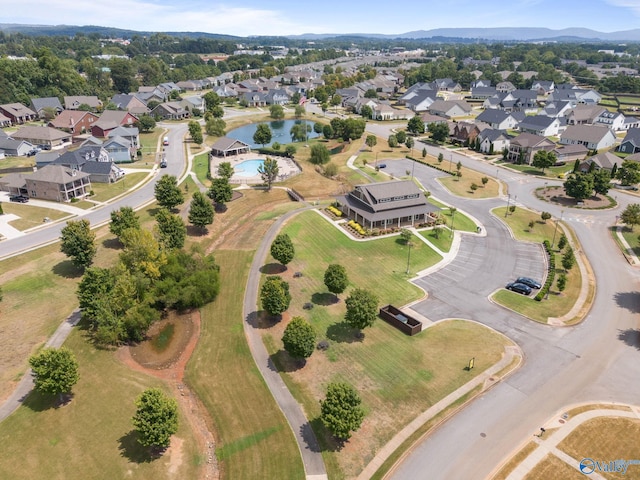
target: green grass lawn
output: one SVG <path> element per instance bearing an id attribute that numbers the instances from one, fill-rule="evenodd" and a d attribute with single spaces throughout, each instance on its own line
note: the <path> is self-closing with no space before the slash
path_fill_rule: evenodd
<path id="1" fill-rule="evenodd" d="M 145 163 L 153 165 L 156 159 L 156 153 L 158 150 L 158 142 L 160 137 L 164 132 L 164 128 L 156 127 L 152 132 L 144 133 L 140 133 L 140 149 L 142 152 L 142 156 L 137 163 Z"/>
<path id="2" fill-rule="evenodd" d="M 630 246 L 635 254 L 640 257 L 640 238 L 639 240 L 640 233 L 640 229 L 636 229 L 632 230 L 626 227 L 622 229 L 622 235 Z M 614 230 L 614 236 L 616 234 Z"/>
<path id="3" fill-rule="evenodd" d="M 206 186 L 210 186 L 210 181 L 207 177 L 209 170 L 208 163 L 209 165 L 209 157 L 208 153 L 201 153 L 203 154 L 196 155 L 193 160 L 193 170 L 200 181 L 202 183 Z"/>
<path id="4" fill-rule="evenodd" d="M 440 214 L 445 221 L 445 225 L 450 226 L 453 219 L 453 229 L 470 232 L 477 232 L 477 224 L 462 212 L 457 210 L 454 216 L 449 207 L 442 203 L 430 197 L 427 200 L 432 204 L 442 209 Z"/>
<path id="5" fill-rule="evenodd" d="M 409 283 L 405 273 L 408 249 L 396 236 L 358 243 L 349 239 L 314 212 L 303 212 L 282 229 L 292 238 L 297 254 L 282 275 L 289 282 L 293 300 L 286 317 L 300 315 L 308 319 L 318 332 L 318 340 L 326 339 L 331 347 L 325 352 L 316 352 L 301 369 L 283 352 L 280 340 L 286 320 L 265 326 L 265 343 L 293 393 L 303 405 L 323 446 L 323 451 L 330 478 L 354 478 L 383 444 L 419 413 L 501 358 L 505 339 L 480 325 L 459 321 L 444 322 L 413 337 L 407 336 L 380 320 L 364 332 L 364 340 L 357 340 L 354 331 L 343 322 L 344 302 L 349 290 L 340 296 L 341 300 L 336 303 L 323 284 L 324 271 L 329 263 L 340 263 L 346 268 L 352 288 L 368 288 L 378 295 L 380 305 L 391 303 L 398 306 L 421 297 L 423 293 Z M 368 415 L 360 431 L 340 451 L 318 420 L 319 408 L 318 400 L 323 397 L 325 384 L 337 380 L 348 381 L 359 390 Z M 416 271 L 433 264 L 439 257 L 423 243 L 414 238 L 411 254 L 411 271 Z M 472 356 L 482 359 L 477 371 L 467 373 L 463 368 Z M 315 305 L 310 311 L 302 308 L 307 301 Z M 301 272 L 303 277 L 293 278 L 293 272 Z"/>
<path id="6" fill-rule="evenodd" d="M 202 309 L 202 328 L 200 340 L 192 358 L 187 367 L 186 378 L 209 412 L 214 421 L 217 440 L 216 452 L 226 478 L 251 480 L 258 478 L 271 478 L 304 479 L 304 470 L 296 442 L 285 419 L 268 390 L 251 356 L 243 330 L 242 305 L 246 280 L 253 251 L 218 251 L 215 256 L 221 272 L 221 290 L 216 300 Z"/>
<path id="7" fill-rule="evenodd" d="M 113 198 L 126 192 L 128 189 L 133 187 L 145 178 L 146 178 L 148 174 L 143 172 L 127 173 L 122 179 L 115 183 L 93 183 L 92 188 L 94 195 L 89 199 L 99 202 L 105 202 Z"/>
<path id="8" fill-rule="evenodd" d="M 498 182 L 492 178 L 471 169 L 461 168 L 462 177 L 447 176 L 439 179 L 442 184 L 455 195 L 467 198 L 492 198 L 498 196 L 499 188 Z M 481 184 L 484 177 L 489 179 L 486 185 Z M 475 191 L 470 188 L 473 183 L 478 187 Z"/>
<path id="9" fill-rule="evenodd" d="M 10 225 L 21 231 L 38 226 L 43 225 L 45 216 L 53 221 L 69 216 L 69 213 L 54 209 L 45 208 L 10 202 L 4 202 L 2 207 L 5 214 L 15 214 L 21 218 L 9 222 Z"/>
<path id="10" fill-rule="evenodd" d="M 544 172 L 540 169 L 531 165 L 521 164 L 516 164 L 509 162 L 500 161 L 499 164 L 507 168 L 531 175 L 544 176 L 551 178 L 561 178 L 558 176 L 563 176 L 573 170 L 574 164 L 572 163 L 568 163 L 560 166 L 556 166 L 545 169 Z"/>
<path id="11" fill-rule="evenodd" d="M 543 323 L 547 323 L 549 317 L 559 317 L 569 312 L 577 300 L 584 280 L 576 264 L 567 274 L 567 282 L 565 291 L 561 293 L 557 290 L 555 283 L 551 287 L 548 297 L 540 302 L 534 300 L 535 292 L 529 297 L 504 289 L 497 291 L 492 298 L 496 302 L 517 312 L 533 320 Z M 505 218 L 506 207 L 500 207 L 491 211 L 508 224 L 517 240 L 541 243 L 545 240 L 553 241 L 555 222 L 550 220 L 543 224 L 539 214 L 523 208 L 518 207 L 514 213 L 509 215 Z M 554 252 L 556 265 L 556 281 L 563 270 L 561 265 L 562 255 L 556 248 Z M 562 231 L 558 229 L 555 240 L 556 247 Z M 532 231 L 528 226 L 530 221 L 537 222 Z"/>
<path id="12" fill-rule="evenodd" d="M 439 232 L 436 232 L 436 229 L 421 230 L 419 233 L 443 252 L 447 252 L 450 250 L 453 238 L 450 231 L 441 226 Z"/>
<path id="13" fill-rule="evenodd" d="M 0 170 L 5 169 L 23 167 L 35 167 L 35 161 L 33 157 L 20 156 L 22 157 L 6 157 L 0 160 Z"/>

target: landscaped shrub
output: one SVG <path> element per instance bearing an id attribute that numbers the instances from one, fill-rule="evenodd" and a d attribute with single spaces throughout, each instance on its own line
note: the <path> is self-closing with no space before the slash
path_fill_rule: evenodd
<path id="1" fill-rule="evenodd" d="M 548 273 L 547 278 L 543 286 L 534 298 L 537 301 L 541 301 L 545 296 L 548 292 L 552 285 L 555 277 L 555 255 L 551 248 L 550 242 L 548 240 L 544 240 L 543 245 L 548 256 Z"/>
<path id="2" fill-rule="evenodd" d="M 338 217 L 340 217 L 342 216 L 342 212 L 337 208 L 333 206 L 328 206 L 326 209 L 334 215 Z"/>
<path id="3" fill-rule="evenodd" d="M 457 172 L 451 172 L 443 168 L 425 162 L 421 160 L 416 159 L 410 156 L 406 156 L 407 159 L 412 160 L 427 166 L 443 172 L 453 176 L 457 176 Z"/>
<path id="4" fill-rule="evenodd" d="M 355 231 L 360 235 L 362 236 L 366 236 L 367 235 L 367 231 L 359 224 L 353 220 L 350 220 L 347 225 Z"/>

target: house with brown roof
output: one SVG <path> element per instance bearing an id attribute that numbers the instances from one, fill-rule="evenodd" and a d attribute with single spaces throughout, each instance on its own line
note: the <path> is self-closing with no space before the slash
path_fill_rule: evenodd
<path id="1" fill-rule="evenodd" d="M 226 157 L 229 155 L 237 155 L 241 153 L 250 153 L 251 149 L 251 146 L 239 140 L 224 136 L 217 140 L 211 147 L 211 156 Z"/>
<path id="2" fill-rule="evenodd" d="M 41 145 L 49 148 L 54 147 L 61 146 L 72 141 L 72 134 L 47 126 L 24 126 L 10 136 L 14 139 L 26 141 L 34 145 Z"/>
<path id="3" fill-rule="evenodd" d="M 179 102 L 166 102 L 158 105 L 151 111 L 151 115 L 161 118 L 163 120 L 178 120 L 185 119 L 190 117 L 190 112 L 186 110 L 181 106 Z"/>
<path id="4" fill-rule="evenodd" d="M 606 110 L 605 108 L 597 105 L 593 105 L 579 104 L 565 114 L 568 125 L 593 125 L 598 117 Z"/>
<path id="5" fill-rule="evenodd" d="M 25 188 L 29 197 L 60 202 L 67 202 L 74 198 L 82 198 L 88 195 L 91 189 L 90 174 L 59 165 L 48 165 L 30 175 L 25 175 Z"/>
<path id="6" fill-rule="evenodd" d="M 90 130 L 93 125 L 99 118 L 97 115 L 91 112 L 76 110 L 63 110 L 60 114 L 49 122 L 48 126 L 71 133 L 74 136 L 80 135 Z"/>
<path id="7" fill-rule="evenodd" d="M 557 164 L 572 163 L 576 160 L 580 160 L 584 159 L 587 155 L 589 151 L 584 145 L 576 144 L 571 145 L 560 145 L 556 147 L 553 151 L 555 155 L 557 160 Z"/>
<path id="8" fill-rule="evenodd" d="M 508 150 L 507 159 L 515 163 L 524 164 L 531 164 L 533 158 L 537 152 L 542 150 L 551 151 L 557 146 L 554 142 L 544 137 L 529 133 L 523 133 L 512 139 L 511 139 Z"/>
<path id="9" fill-rule="evenodd" d="M 340 209 L 348 219 L 352 219 L 367 229 L 379 228 L 384 229 L 409 225 L 415 225 L 427 223 L 435 223 L 437 213 L 440 209 L 429 203 L 420 189 L 411 181 L 389 181 L 377 183 L 358 185 L 349 194 L 335 197 Z"/>
<path id="10" fill-rule="evenodd" d="M 620 166 L 622 163 L 623 159 L 610 152 L 602 152 L 598 154 L 587 158 L 581 162 L 578 169 L 582 172 L 587 172 L 591 170 L 599 170 L 603 169 L 611 172 L 615 165 Z"/>
<path id="11" fill-rule="evenodd" d="M 137 121 L 139 119 L 128 111 L 114 110 L 105 110 L 91 128 L 91 133 L 93 136 L 102 138 L 107 137 L 110 132 L 121 126 L 133 126 Z"/>
<path id="12" fill-rule="evenodd" d="M 476 138 L 481 131 L 487 128 L 491 128 L 488 124 L 481 122 L 476 123 L 466 122 L 457 122 L 452 130 L 450 129 L 452 141 L 463 144 L 467 144 L 472 141 L 475 141 Z"/>
<path id="13" fill-rule="evenodd" d="M 575 144 L 581 144 L 590 150 L 597 151 L 610 148 L 616 144 L 616 136 L 610 128 L 604 126 L 584 125 L 570 125 L 560 136 L 559 143 L 564 145 Z"/>
<path id="14" fill-rule="evenodd" d="M 37 118 L 37 114 L 29 108 L 19 103 L 13 103 L 9 104 L 0 105 L 0 112 L 12 121 L 10 122 L 14 125 L 19 124 L 23 124 L 29 121 L 33 121 Z"/>
<path id="15" fill-rule="evenodd" d="M 101 109 L 103 105 L 102 101 L 96 96 L 65 96 L 63 100 L 64 100 L 64 106 L 66 110 L 75 110 L 79 109 L 83 105 L 87 105 L 91 110 L 95 111 Z"/>

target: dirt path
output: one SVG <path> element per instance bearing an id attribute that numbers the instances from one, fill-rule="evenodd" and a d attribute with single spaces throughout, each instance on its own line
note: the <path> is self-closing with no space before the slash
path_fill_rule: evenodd
<path id="1" fill-rule="evenodd" d="M 212 423 L 206 410 L 198 398 L 183 382 L 184 372 L 188 361 L 193 353 L 199 338 L 201 322 L 199 311 L 194 311 L 189 314 L 191 327 L 184 330 L 190 334 L 186 344 L 164 368 L 152 368 L 144 366 L 135 359 L 132 354 L 133 347 L 121 347 L 116 354 L 119 360 L 132 369 L 165 380 L 171 389 L 185 418 L 189 423 L 198 443 L 198 449 L 206 459 L 200 475 L 200 479 L 215 480 L 219 479 L 219 471 L 215 453 L 215 439 L 209 426 Z M 169 462 L 169 472 L 176 472 L 183 460 L 182 441 L 172 442 L 171 447 L 166 452 Z"/>

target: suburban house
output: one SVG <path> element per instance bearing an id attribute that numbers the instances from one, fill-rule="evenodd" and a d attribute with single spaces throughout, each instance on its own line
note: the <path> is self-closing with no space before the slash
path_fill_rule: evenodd
<path id="1" fill-rule="evenodd" d="M 596 105 L 589 105 L 581 104 L 577 105 L 565 114 L 568 125 L 593 125 L 598 117 L 603 113 L 606 112 L 606 108 Z"/>
<path id="2" fill-rule="evenodd" d="M 346 195 L 335 197 L 340 209 L 347 218 L 353 219 L 367 229 L 381 228 L 381 229 L 426 223 L 435 223 L 436 214 L 440 209 L 430 204 L 420 189 L 411 181 L 389 181 L 384 182 L 360 185 L 355 186 L 355 189 Z"/>
<path id="3" fill-rule="evenodd" d="M 431 114 L 448 118 L 467 116 L 472 112 L 472 108 L 465 100 L 443 100 L 437 99 L 428 108 L 429 113 Z"/>
<path id="4" fill-rule="evenodd" d="M 441 79 L 437 79 L 432 83 L 438 91 L 459 92 L 462 90 L 461 85 L 450 78 L 445 78 Z"/>
<path id="5" fill-rule="evenodd" d="M 48 108 L 55 115 L 57 115 L 64 110 L 60 101 L 57 97 L 45 97 L 43 98 L 31 98 L 31 109 L 37 114 L 39 118 L 45 118 L 45 114 Z"/>
<path id="6" fill-rule="evenodd" d="M 82 172 L 90 175 L 90 181 L 98 183 L 112 183 L 123 177 L 124 173 L 120 168 L 116 166 L 110 158 L 108 153 L 104 147 L 96 146 L 86 146 L 73 151 L 67 151 L 54 160 L 48 165 L 59 165 L 74 171 Z"/>
<path id="7" fill-rule="evenodd" d="M 483 122 L 489 125 L 492 129 L 501 130 L 515 129 L 518 125 L 520 120 L 524 118 L 524 114 L 518 116 L 514 111 L 514 113 L 496 109 L 486 109 L 475 118 L 476 122 Z"/>
<path id="8" fill-rule="evenodd" d="M 128 111 L 134 115 L 141 115 L 149 112 L 146 102 L 141 99 L 137 94 L 116 94 L 111 98 L 111 102 L 120 110 L 124 110 Z"/>
<path id="9" fill-rule="evenodd" d="M 614 131 L 623 131 L 625 123 L 625 117 L 622 113 L 618 112 L 613 112 L 606 109 L 598 115 L 594 121 L 594 125 L 599 125 L 606 126 Z"/>
<path id="10" fill-rule="evenodd" d="M 225 136 L 217 140 L 211 147 L 211 156 L 224 157 L 231 155 L 237 155 L 241 153 L 251 153 L 251 147 L 247 144 L 241 141 Z"/>
<path id="11" fill-rule="evenodd" d="M 83 198 L 90 192 L 91 188 L 90 174 L 82 172 L 65 167 L 61 165 L 48 165 L 30 175 L 25 175 L 25 188 L 29 197 L 60 202 L 67 202 L 75 198 Z"/>
<path id="12" fill-rule="evenodd" d="M 472 141 L 474 141 L 480 132 L 486 128 L 491 128 L 488 124 L 483 123 L 457 122 L 453 130 L 450 134 L 452 141 L 457 142 L 463 144 L 467 144 Z"/>
<path id="13" fill-rule="evenodd" d="M 497 154 L 508 148 L 513 137 L 509 135 L 504 131 L 490 128 L 487 128 L 480 132 L 477 137 L 480 142 L 480 146 L 479 151 L 488 154 Z"/>
<path id="14" fill-rule="evenodd" d="M 17 140 L 22 140 L 30 143 L 33 145 L 41 145 L 49 148 L 54 147 L 61 146 L 66 143 L 71 143 L 72 139 L 72 135 L 68 132 L 64 132 L 54 128 L 46 126 L 29 126 L 22 126 L 18 131 L 14 132 L 11 137 Z"/>
<path id="15" fill-rule="evenodd" d="M 134 148 L 132 153 L 132 146 L 130 141 L 120 136 L 114 136 L 109 138 L 102 144 L 102 148 L 107 151 L 111 160 L 116 163 L 128 163 L 133 162 L 135 152 Z"/>
<path id="16" fill-rule="evenodd" d="M 36 112 L 25 106 L 19 103 L 13 103 L 7 104 L 0 105 L 0 113 L 8 117 L 13 125 L 19 124 L 23 124 L 29 121 L 35 120 L 37 116 Z"/>
<path id="17" fill-rule="evenodd" d="M 470 85 L 470 89 L 481 87 L 489 87 L 493 86 L 491 80 L 483 79 L 477 79 L 473 81 L 472 81 Z"/>
<path id="18" fill-rule="evenodd" d="M 607 127 L 588 125 L 571 125 L 560 135 L 559 143 L 564 145 L 573 144 L 581 144 L 585 146 L 590 150 L 600 150 L 607 149 L 613 146 L 616 141 L 616 137 L 612 130 Z"/>
<path id="19" fill-rule="evenodd" d="M 587 155 L 589 151 L 584 145 L 576 144 L 571 145 L 560 145 L 556 147 L 553 151 L 555 155 L 557 160 L 557 164 L 563 164 L 573 162 L 584 159 Z"/>
<path id="20" fill-rule="evenodd" d="M 124 171 L 111 162 L 106 162 L 88 161 L 83 166 L 81 172 L 88 174 L 91 182 L 98 183 L 114 183 L 124 177 Z"/>
<path id="21" fill-rule="evenodd" d="M 504 81 L 497 83 L 496 87 L 496 91 L 502 93 L 508 93 L 516 90 L 517 88 L 509 81 Z"/>
<path id="22" fill-rule="evenodd" d="M 598 154 L 587 158 L 579 164 L 579 171 L 583 172 L 587 172 L 593 169 L 598 170 L 604 169 L 605 170 L 612 171 L 614 165 L 621 165 L 622 159 L 614 154 L 609 152 L 602 152 Z"/>
<path id="23" fill-rule="evenodd" d="M 11 119 L 2 113 L 0 111 L 0 127 L 10 127 L 12 124 Z"/>
<path id="24" fill-rule="evenodd" d="M 89 106 L 91 110 L 95 111 L 101 109 L 103 105 L 102 101 L 96 96 L 64 96 L 64 106 L 66 110 L 77 110 L 80 106 L 84 105 Z"/>
<path id="25" fill-rule="evenodd" d="M 110 131 L 107 135 L 107 138 L 111 138 L 119 136 L 127 140 L 131 143 L 132 148 L 136 150 L 140 147 L 139 133 L 139 129 L 135 127 L 126 127 L 120 126 Z M 134 152 L 131 154 L 135 154 L 135 150 Z"/>
<path id="26" fill-rule="evenodd" d="M 553 102 L 546 102 L 546 103 L 543 109 L 540 113 L 547 116 L 552 117 L 565 117 L 568 112 L 573 108 L 572 102 L 564 101 L 557 101 Z"/>
<path id="27" fill-rule="evenodd" d="M 71 133 L 73 137 L 82 134 L 90 130 L 93 125 L 99 118 L 96 114 L 87 111 L 73 110 L 63 110 L 60 114 L 49 122 L 48 126 Z"/>
<path id="28" fill-rule="evenodd" d="M 498 93 L 496 87 L 488 86 L 471 86 L 470 99 L 477 100 L 484 100 L 494 96 Z"/>
<path id="29" fill-rule="evenodd" d="M 273 89 L 266 92 L 265 99 L 268 105 L 285 105 L 291 102 L 291 98 L 284 89 Z"/>
<path id="30" fill-rule="evenodd" d="M 515 163 L 527 164 L 531 164 L 533 158 L 537 152 L 542 150 L 551 151 L 556 147 L 556 144 L 547 138 L 529 133 L 523 133 L 512 139 L 511 139 L 508 151 L 507 159 Z"/>
<path id="31" fill-rule="evenodd" d="M 194 109 L 199 110 L 203 115 L 206 110 L 206 102 L 202 96 L 190 96 L 182 98 L 179 102 L 182 107 L 189 112 L 193 112 Z"/>
<path id="32" fill-rule="evenodd" d="M 537 80 L 532 83 L 531 90 L 535 90 L 538 95 L 542 96 L 547 95 L 555 89 L 555 85 L 553 81 L 547 81 Z"/>
<path id="33" fill-rule="evenodd" d="M 640 128 L 640 119 L 634 116 L 625 116 L 624 121 L 623 128 L 622 126 L 623 131 L 627 131 L 632 128 Z"/>
<path id="34" fill-rule="evenodd" d="M 640 152 L 640 128 L 630 128 L 627 132 L 618 149 L 618 151 L 625 153 L 631 154 L 635 153 Z"/>
<path id="35" fill-rule="evenodd" d="M 176 84 L 181 90 L 188 91 L 195 91 L 202 90 L 204 85 L 200 82 L 196 80 L 185 80 L 187 81 L 182 81 L 176 82 Z"/>
<path id="36" fill-rule="evenodd" d="M 507 93 L 499 93 L 494 96 L 487 99 L 483 102 L 483 107 L 487 109 L 500 109 L 510 112 L 514 111 L 533 112 L 537 111 L 537 97 L 536 92 L 529 90 L 515 90 Z"/>
<path id="37" fill-rule="evenodd" d="M 241 102 L 245 102 L 247 106 L 252 107 L 259 107 L 267 105 L 266 92 L 250 91 L 251 92 L 246 92 L 241 95 Z"/>
<path id="38" fill-rule="evenodd" d="M 601 95 L 594 90 L 589 89 L 571 88 L 557 88 L 549 94 L 547 101 L 570 101 L 573 105 L 582 104 L 589 104 L 593 105 L 598 104 L 601 100 Z"/>
<path id="39" fill-rule="evenodd" d="M 518 125 L 518 129 L 523 133 L 531 133 L 536 135 L 545 137 L 548 136 L 557 136 L 560 130 L 561 122 L 559 118 L 550 117 L 543 115 L 535 115 L 533 116 L 526 116 Z"/>
<path id="40" fill-rule="evenodd" d="M 104 138 L 107 137 L 110 132 L 122 126 L 132 126 L 136 123 L 138 119 L 128 111 L 114 110 L 105 110 L 100 116 L 99 120 L 95 122 L 91 129 L 91 134 L 96 137 Z"/>
<path id="41" fill-rule="evenodd" d="M 28 152 L 32 150 L 34 146 L 32 143 L 22 140 L 14 139 L 10 137 L 4 137 L 0 136 L 0 152 L 3 152 L 3 156 L 25 156 Z"/>
<path id="42" fill-rule="evenodd" d="M 436 101 L 437 92 L 433 90 L 418 90 L 416 94 L 404 100 L 404 104 L 414 112 L 418 112 L 427 111 L 431 105 Z"/>

